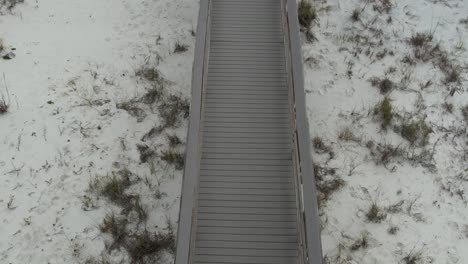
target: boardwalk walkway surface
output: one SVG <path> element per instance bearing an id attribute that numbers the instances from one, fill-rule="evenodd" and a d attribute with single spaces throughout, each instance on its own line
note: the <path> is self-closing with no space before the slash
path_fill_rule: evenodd
<path id="1" fill-rule="evenodd" d="M 283 0 L 201 0 L 194 68 L 191 117 L 179 223 L 176 264 L 239 263 L 289 264 L 302 263 L 316 264 L 321 263 L 321 254 L 315 193 L 309 150 L 309 141 L 303 94 L 303 84 L 297 21 L 296 4 Z"/>

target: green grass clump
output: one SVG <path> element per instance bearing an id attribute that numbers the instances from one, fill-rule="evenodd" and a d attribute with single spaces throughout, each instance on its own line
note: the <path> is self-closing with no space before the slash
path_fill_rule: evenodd
<path id="1" fill-rule="evenodd" d="M 309 1 L 305 0 L 301 0 L 299 3 L 298 10 L 298 17 L 300 25 L 308 29 L 311 27 L 312 21 L 313 21 L 317 18 L 317 14 L 315 9 L 314 9 Z"/>
<path id="2" fill-rule="evenodd" d="M 393 108 L 389 97 L 387 95 L 385 98 L 374 107 L 374 116 L 378 116 L 380 119 L 382 123 L 382 127 L 383 129 L 387 129 L 390 125 L 391 124 L 394 113 L 393 112 Z"/>

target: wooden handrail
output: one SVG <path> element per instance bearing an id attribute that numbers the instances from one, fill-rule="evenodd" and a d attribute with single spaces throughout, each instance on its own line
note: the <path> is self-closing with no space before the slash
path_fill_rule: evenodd
<path id="1" fill-rule="evenodd" d="M 206 60 L 206 48 L 207 40 L 209 9 L 209 0 L 200 0 L 200 5 L 196 35 L 196 43 L 194 53 L 194 60 L 192 74 L 192 91 L 189 126 L 188 130 L 185 163 L 181 196 L 178 230 L 177 235 L 177 244 L 175 260 L 175 264 L 187 264 L 191 262 L 190 259 L 193 229 L 193 222 L 195 218 L 195 204 L 197 192 L 197 184 L 199 176 L 200 159 L 201 133 L 200 124 L 201 124 L 203 92 Z"/>
<path id="2" fill-rule="evenodd" d="M 285 8 L 287 24 L 287 34 L 289 50 L 285 53 L 290 62 L 288 71 L 292 78 L 292 95 L 294 123 L 294 136 L 296 156 L 298 160 L 298 179 L 299 206 L 302 206 L 302 218 L 305 235 L 305 263 L 310 264 L 322 264 L 322 251 L 320 231 L 320 219 L 318 214 L 317 193 L 316 188 L 311 155 L 310 138 L 305 97 L 302 58 L 302 54 L 299 35 L 299 26 L 296 0 L 285 0 L 286 4 Z"/>

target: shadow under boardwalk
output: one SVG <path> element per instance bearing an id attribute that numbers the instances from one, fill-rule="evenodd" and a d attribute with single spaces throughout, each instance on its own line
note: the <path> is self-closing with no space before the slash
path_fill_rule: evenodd
<path id="1" fill-rule="evenodd" d="M 292 133 L 290 116 L 281 0 L 213 0 L 210 7 L 209 56 L 202 115 L 202 146 L 195 219 L 194 248 L 192 254 L 192 263 L 272 263 L 291 264 L 298 263 L 299 256 L 296 191 L 292 158 Z"/>

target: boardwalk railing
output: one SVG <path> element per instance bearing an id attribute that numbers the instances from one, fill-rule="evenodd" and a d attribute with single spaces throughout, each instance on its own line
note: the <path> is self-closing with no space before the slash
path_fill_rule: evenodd
<path id="1" fill-rule="evenodd" d="M 296 0 L 282 0 L 284 13 L 286 46 L 286 56 L 288 68 L 289 82 L 289 89 L 293 129 L 293 141 L 295 153 L 296 171 L 296 182 L 298 189 L 298 201 L 300 220 L 299 226 L 304 228 L 303 244 L 304 263 L 311 264 L 315 264 L 322 263 L 322 251 L 320 233 L 320 219 L 318 215 L 318 211 L 315 180 L 311 155 L 310 138 L 305 97 L 301 47 L 299 36 L 299 26 Z"/>
<path id="2" fill-rule="evenodd" d="M 181 198 L 177 238 L 175 264 L 186 264 L 190 263 L 190 259 L 193 239 L 196 206 L 197 186 L 200 170 L 201 148 L 201 142 L 202 138 L 200 124 L 201 124 L 203 104 L 203 90 L 205 81 L 207 60 L 208 52 L 206 52 L 209 41 L 208 37 L 209 35 L 209 10 L 210 0 L 200 0 L 199 14 L 196 35 L 196 43 L 194 53 L 194 60 L 192 74 L 192 89 L 189 125 L 187 139 L 187 144 L 184 173 L 181 194 Z"/>
<path id="3" fill-rule="evenodd" d="M 322 254 L 315 182 L 310 150 L 310 139 L 305 99 L 301 49 L 299 35 L 299 28 L 297 12 L 297 5 L 295 0 L 277 0 L 282 2 L 285 45 L 286 70 L 288 77 L 288 81 L 291 129 L 293 136 L 293 160 L 295 168 L 295 180 L 297 191 L 297 212 L 299 239 L 299 264 L 322 264 Z M 202 128 L 204 100 L 204 93 L 207 77 L 210 36 L 210 10 L 211 2 L 217 0 L 200 0 L 200 4 L 192 78 L 192 94 L 185 165 L 180 206 L 175 264 L 191 264 L 194 250 L 194 238 L 196 234 L 197 193 L 200 174 L 202 139 Z"/>

